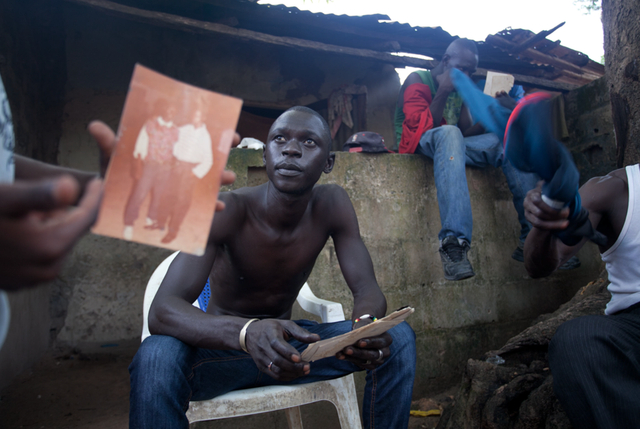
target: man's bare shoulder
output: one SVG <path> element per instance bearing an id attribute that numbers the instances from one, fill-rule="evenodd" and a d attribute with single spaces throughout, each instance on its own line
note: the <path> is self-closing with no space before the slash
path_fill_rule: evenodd
<path id="1" fill-rule="evenodd" d="M 626 196 L 628 192 L 628 181 L 625 169 L 623 168 L 612 171 L 605 175 L 594 177 L 585 183 L 580 190 L 583 206 L 590 210 L 600 212 L 604 212 L 611 208 L 614 202 L 622 196 Z"/>
<path id="2" fill-rule="evenodd" d="M 214 218 L 213 225 L 215 232 L 214 236 L 219 239 L 226 237 L 236 232 L 244 223 L 249 212 L 255 209 L 255 207 L 261 200 L 260 196 L 264 195 L 266 184 L 254 187 L 246 187 L 226 192 L 221 192 L 217 198 L 225 204 L 225 209 L 217 213 Z"/>
<path id="3" fill-rule="evenodd" d="M 346 200 L 351 201 L 346 191 L 341 186 L 334 184 L 326 184 L 324 185 L 316 185 L 313 190 L 313 197 L 314 203 L 319 204 L 339 204 Z"/>
<path id="4" fill-rule="evenodd" d="M 220 193 L 219 198 L 227 204 L 229 203 L 236 204 L 250 204 L 260 196 L 264 195 L 266 184 L 252 187 L 244 187 L 240 188 L 230 191 Z"/>
<path id="5" fill-rule="evenodd" d="M 338 185 L 331 184 L 329 185 L 317 185 L 314 189 L 314 196 L 313 200 L 314 208 L 313 212 L 315 216 L 326 221 L 327 226 L 334 231 L 357 227 L 357 216 L 350 198 L 346 190 Z"/>

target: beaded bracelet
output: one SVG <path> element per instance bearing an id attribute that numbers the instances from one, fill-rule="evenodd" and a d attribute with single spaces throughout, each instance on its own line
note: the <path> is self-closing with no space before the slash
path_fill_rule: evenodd
<path id="1" fill-rule="evenodd" d="M 376 317 L 369 314 L 364 314 L 354 320 L 353 323 L 355 324 L 361 321 L 362 319 L 367 318 L 371 319 L 374 323 L 377 319 Z"/>

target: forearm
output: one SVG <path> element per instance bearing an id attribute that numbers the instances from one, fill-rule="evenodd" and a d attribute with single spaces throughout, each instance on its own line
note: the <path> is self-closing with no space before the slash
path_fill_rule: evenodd
<path id="1" fill-rule="evenodd" d="M 479 123 L 477 123 L 473 125 L 462 131 L 464 137 L 476 136 L 477 135 L 483 134 L 485 131 L 484 127 Z"/>
<path id="2" fill-rule="evenodd" d="M 381 318 L 386 315 L 387 307 L 386 299 L 376 284 L 375 291 L 373 287 L 368 291 L 354 295 L 354 306 L 352 314 L 352 322 L 357 318 L 359 318 L 363 315 L 368 314 L 377 318 Z"/>
<path id="3" fill-rule="evenodd" d="M 445 91 L 441 91 L 439 90 L 436 94 L 429 106 L 433 120 L 434 128 L 440 126 L 442 119 L 445 106 L 450 93 Z"/>
<path id="4" fill-rule="evenodd" d="M 53 165 L 38 161 L 15 154 L 15 176 L 17 180 L 37 180 L 58 177 L 65 174 L 73 176 L 78 182 L 83 190 L 91 180 L 99 176 L 97 172 L 89 172 L 63 167 Z"/>
<path id="5" fill-rule="evenodd" d="M 152 334 L 156 334 L 172 336 L 188 344 L 196 347 L 212 349 L 241 350 L 239 339 L 240 331 L 250 319 L 232 316 L 221 316 L 208 314 L 177 297 L 173 297 L 152 305 L 149 315 L 149 329 Z"/>
<path id="6" fill-rule="evenodd" d="M 534 278 L 546 277 L 556 270 L 561 262 L 559 249 L 560 241 L 548 230 L 539 229 L 534 226 L 526 238 L 524 249 L 524 255 L 525 267 L 530 276 Z"/>

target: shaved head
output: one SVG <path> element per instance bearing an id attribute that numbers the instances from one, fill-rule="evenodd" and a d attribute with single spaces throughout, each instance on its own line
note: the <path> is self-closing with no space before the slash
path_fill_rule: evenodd
<path id="1" fill-rule="evenodd" d="M 462 50 L 466 50 L 470 52 L 476 56 L 478 56 L 477 44 L 473 41 L 465 38 L 460 38 L 453 41 L 448 47 L 445 53 L 451 56 L 460 55 Z"/>
<path id="2" fill-rule="evenodd" d="M 327 147 L 329 152 L 331 148 L 331 142 L 332 140 L 330 128 L 327 122 L 324 117 L 314 110 L 309 108 L 305 106 L 295 106 L 286 110 L 283 114 L 292 111 L 303 112 L 314 116 L 320 120 L 322 124 L 322 138 L 327 140 L 326 141 L 330 143 Z"/>

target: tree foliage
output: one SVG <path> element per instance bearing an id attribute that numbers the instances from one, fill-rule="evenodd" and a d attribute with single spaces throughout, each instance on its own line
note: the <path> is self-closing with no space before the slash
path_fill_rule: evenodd
<path id="1" fill-rule="evenodd" d="M 574 0 L 574 4 L 586 14 L 589 14 L 594 11 L 600 11 L 602 6 L 601 5 L 601 0 Z"/>

